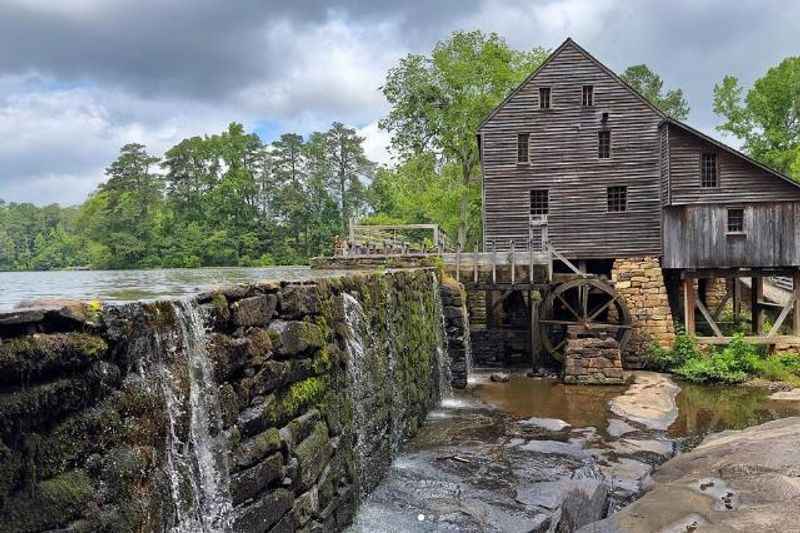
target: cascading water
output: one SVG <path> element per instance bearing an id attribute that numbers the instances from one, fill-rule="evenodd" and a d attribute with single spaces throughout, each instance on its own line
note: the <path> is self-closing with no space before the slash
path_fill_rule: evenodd
<path id="1" fill-rule="evenodd" d="M 171 331 L 154 334 L 153 348 L 147 357 L 140 359 L 140 371 L 148 383 L 156 383 L 163 395 L 168 423 L 165 468 L 169 480 L 175 515 L 174 523 L 166 528 L 172 533 L 223 533 L 230 530 L 232 505 L 228 486 L 229 482 L 227 458 L 216 385 L 208 355 L 206 333 L 202 317 L 196 303 L 189 301 L 179 301 L 172 304 L 176 325 Z"/>
<path id="2" fill-rule="evenodd" d="M 396 317 L 391 313 L 375 313 L 372 307 L 367 311 L 357 297 L 346 293 L 342 295 L 343 315 L 346 323 L 345 348 L 348 354 L 347 375 L 347 391 L 352 409 L 353 444 L 360 491 L 363 497 L 374 487 L 398 450 L 403 440 L 408 437 L 413 416 L 409 414 L 427 402 L 427 409 L 434 407 L 442 398 L 451 393 L 449 362 L 446 349 L 446 334 L 443 309 L 437 277 L 432 273 L 431 300 L 424 297 L 414 304 L 433 327 L 433 338 L 426 347 L 415 346 L 416 349 L 428 349 L 430 357 L 420 357 L 429 365 L 423 373 L 425 381 L 416 384 L 428 400 L 409 394 L 408 376 L 414 364 L 408 358 L 408 346 L 404 344 Z M 393 288 L 385 287 L 381 305 L 394 305 Z M 385 323 L 371 323 L 381 316 L 385 316 Z"/>

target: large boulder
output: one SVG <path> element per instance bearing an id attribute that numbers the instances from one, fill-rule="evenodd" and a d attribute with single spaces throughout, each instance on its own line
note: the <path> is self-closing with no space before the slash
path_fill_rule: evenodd
<path id="1" fill-rule="evenodd" d="M 581 529 L 583 533 L 675 531 L 745 531 L 750 532 L 797 531 L 800 506 L 800 416 L 770 422 L 740 431 L 726 431 L 709 437 L 693 451 L 673 458 L 657 470 L 653 476 L 655 487 L 642 498 L 618 513 Z"/>

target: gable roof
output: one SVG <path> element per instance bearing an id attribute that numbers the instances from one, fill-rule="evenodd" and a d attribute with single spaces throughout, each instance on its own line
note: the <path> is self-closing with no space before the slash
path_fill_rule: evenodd
<path id="1" fill-rule="evenodd" d="M 558 47 L 529 75 L 515 88 L 482 120 L 477 129 L 480 130 L 517 94 L 566 48 L 571 46 L 583 55 L 613 79 L 626 88 L 639 99 L 648 107 L 661 117 L 666 119 L 667 115 L 655 106 L 628 83 L 573 40 L 570 36 Z"/>
<path id="2" fill-rule="evenodd" d="M 660 128 L 665 124 L 671 124 L 696 137 L 715 146 L 720 149 L 742 159 L 774 176 L 781 179 L 800 189 L 800 183 L 788 176 L 766 165 L 755 160 L 743 153 L 722 142 L 715 139 L 705 134 L 683 122 L 671 117 L 665 117 L 659 125 Z"/>

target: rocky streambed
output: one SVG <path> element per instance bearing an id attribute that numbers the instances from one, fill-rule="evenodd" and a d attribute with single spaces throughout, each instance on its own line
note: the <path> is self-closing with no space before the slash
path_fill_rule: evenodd
<path id="1" fill-rule="evenodd" d="M 487 374 L 476 373 L 467 390 L 456 394 L 429 415 L 425 425 L 393 464 L 387 477 L 360 507 L 351 532 L 440 531 L 573 531 L 619 512 L 652 487 L 655 468 L 690 447 L 709 432 L 732 427 L 743 427 L 766 420 L 800 413 L 799 403 L 770 401 L 766 391 L 686 386 L 683 390 L 665 375 L 639 372 L 629 387 L 598 387 L 564 386 L 556 381 L 515 375 L 506 383 L 493 383 Z"/>

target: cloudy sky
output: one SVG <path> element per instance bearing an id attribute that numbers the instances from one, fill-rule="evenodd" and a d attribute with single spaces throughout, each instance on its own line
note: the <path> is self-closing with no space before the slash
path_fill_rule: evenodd
<path id="1" fill-rule="evenodd" d="M 619 73 L 630 64 L 646 63 L 663 76 L 667 86 L 684 88 L 691 106 L 690 123 L 711 134 L 718 121 L 711 109 L 712 85 L 730 72 L 749 84 L 784 57 L 800 53 L 800 2 L 757 0 L 675 0 L 665 1 L 585 0 L 449 0 L 405 1 L 359 0 L 332 3 L 301 0 L 0 0 L 0 198 L 9 201 L 80 203 L 103 178 L 103 170 L 124 143 L 140 141 L 159 154 L 186 136 L 220 131 L 231 121 L 240 121 L 268 142 L 284 131 L 311 132 L 338 120 L 358 128 L 367 139 L 367 153 L 377 161 L 386 161 L 386 139 L 375 124 L 388 108 L 378 89 L 388 68 L 408 52 L 425 52 L 455 29 L 479 29 L 498 32 L 515 48 L 556 47 L 569 35 Z"/>

